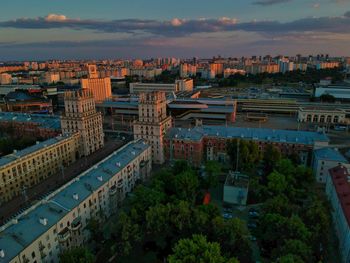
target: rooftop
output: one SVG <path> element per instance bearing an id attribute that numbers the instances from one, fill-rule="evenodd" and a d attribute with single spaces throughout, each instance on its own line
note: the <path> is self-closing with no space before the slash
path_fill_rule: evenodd
<path id="1" fill-rule="evenodd" d="M 298 144 L 313 145 L 317 142 L 328 142 L 329 140 L 327 136 L 323 133 L 303 131 L 282 130 L 278 130 L 262 128 L 229 127 L 223 126 L 199 126 L 192 129 L 176 128 L 171 128 L 167 134 L 167 138 L 182 140 L 200 141 L 204 137 L 236 138 L 260 141 L 269 141 L 281 143 L 289 143 Z"/>
<path id="2" fill-rule="evenodd" d="M 129 143 L 113 153 L 106 158 L 60 188 L 30 208 L 6 225 L 0 227 L 0 249 L 4 250 L 5 254 L 5 258 L 0 258 L 0 263 L 8 262 L 17 255 L 25 248 L 46 232 L 62 218 L 91 195 L 91 192 L 99 188 L 125 167 L 140 154 L 150 147 L 141 140 L 137 140 Z M 47 218 L 47 226 L 40 223 L 40 218 Z M 74 194 L 76 198 L 72 198 Z"/>
<path id="3" fill-rule="evenodd" d="M 332 148 L 329 148 L 325 147 L 327 148 L 322 148 L 314 150 L 314 154 L 317 159 L 321 159 L 335 161 L 344 163 L 348 163 L 348 162 L 344 156 L 338 151 Z"/>
<path id="4" fill-rule="evenodd" d="M 344 215 L 348 223 L 349 226 L 350 224 L 350 185 L 348 181 L 348 179 L 350 175 L 346 167 L 340 165 L 329 170 L 336 192 L 338 196 L 339 201 L 341 204 Z"/>
<path id="5" fill-rule="evenodd" d="M 40 127 L 50 129 L 56 130 L 60 130 L 61 126 L 60 117 L 55 115 L 35 114 L 18 113 L 12 112 L 0 112 L 0 122 L 12 122 L 33 123 L 37 123 Z"/>
<path id="6" fill-rule="evenodd" d="M 42 142 L 39 142 L 22 150 L 16 151 L 13 152 L 13 153 L 0 158 L 0 166 L 3 166 L 15 161 L 20 158 L 33 153 L 47 147 L 51 146 L 60 142 L 70 137 L 71 136 L 60 136 L 46 140 Z"/>

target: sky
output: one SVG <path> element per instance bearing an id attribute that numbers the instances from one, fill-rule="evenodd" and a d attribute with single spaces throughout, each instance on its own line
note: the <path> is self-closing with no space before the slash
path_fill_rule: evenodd
<path id="1" fill-rule="evenodd" d="M 100 59 L 168 57 L 178 57 L 182 58 L 197 57 L 228 56 L 235 57 L 257 55 L 265 55 L 328 54 L 336 56 L 350 56 L 350 0 L 173 0 L 130 0 L 126 1 L 112 0 L 2 0 L 0 12 L 0 61 L 15 60 L 76 59 Z"/>

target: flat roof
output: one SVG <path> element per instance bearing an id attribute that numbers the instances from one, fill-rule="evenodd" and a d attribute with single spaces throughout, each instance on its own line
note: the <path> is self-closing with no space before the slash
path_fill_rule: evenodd
<path id="1" fill-rule="evenodd" d="M 12 122 L 33 123 L 37 123 L 40 127 L 45 128 L 57 130 L 61 130 L 61 124 L 60 117 L 56 115 L 34 114 L 21 113 L 11 112 L 0 112 L 0 122 Z"/>
<path id="2" fill-rule="evenodd" d="M 262 141 L 269 141 L 281 143 L 290 143 L 297 144 L 314 145 L 315 141 L 327 142 L 329 141 L 328 137 L 323 133 L 304 131 L 280 130 L 261 128 L 232 127 L 220 126 L 211 126 L 205 125 L 203 126 L 199 126 L 191 129 L 177 128 L 171 128 L 168 132 L 166 136 L 168 138 L 182 140 L 187 140 L 198 141 L 205 137 L 236 138 L 253 140 Z"/>
<path id="3" fill-rule="evenodd" d="M 129 143 L 116 151 L 103 160 L 86 171 L 76 178 L 72 180 L 53 193 L 30 208 L 16 218 L 17 223 L 12 221 L 7 225 L 0 227 L 0 249 L 4 250 L 5 254 L 5 258 L 0 258 L 0 262 L 8 262 L 16 256 L 23 250 L 57 223 L 74 208 L 85 201 L 91 194 L 91 192 L 99 188 L 109 180 L 149 147 L 143 140 L 137 140 Z M 45 226 L 39 222 L 40 218 L 47 218 L 47 225 Z M 73 198 L 73 194 L 78 194 L 78 200 Z"/>
<path id="4" fill-rule="evenodd" d="M 5 156 L 1 158 L 0 159 L 0 166 L 3 166 L 15 161 L 20 158 L 22 158 L 35 152 L 58 143 L 70 137 L 69 135 L 63 135 L 61 136 L 60 136 L 43 141 L 31 146 L 27 147 L 22 150 L 17 151 Z"/>
<path id="5" fill-rule="evenodd" d="M 338 151 L 332 148 L 326 147 L 324 148 L 322 148 L 314 150 L 314 152 L 315 158 L 320 159 L 335 161 L 341 162 L 344 163 L 348 163 L 347 159 Z"/>

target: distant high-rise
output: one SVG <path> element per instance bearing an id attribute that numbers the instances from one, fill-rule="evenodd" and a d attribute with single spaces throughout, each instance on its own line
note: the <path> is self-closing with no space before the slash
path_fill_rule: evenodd
<path id="1" fill-rule="evenodd" d="M 88 65 L 88 78 L 84 79 L 81 79 L 81 88 L 84 90 L 90 90 L 93 94 L 93 96 L 95 100 L 95 102 L 102 102 L 105 100 L 111 99 L 112 95 L 111 81 L 109 77 L 101 78 L 98 77 L 98 71 L 97 73 L 96 65 Z"/>
<path id="2" fill-rule="evenodd" d="M 87 156 L 99 149 L 103 147 L 104 143 L 104 135 L 102 125 L 102 117 L 100 112 L 96 112 L 94 98 L 92 92 L 88 90 L 81 90 L 79 91 L 71 91 L 65 92 L 64 100 L 65 106 L 65 111 L 61 118 L 61 126 L 63 134 L 72 134 L 78 132 L 80 133 L 80 143 L 81 151 L 82 155 Z"/>
<path id="3" fill-rule="evenodd" d="M 149 93 L 141 93 L 139 99 L 139 104 L 138 108 L 139 112 L 139 120 L 134 123 L 134 139 L 143 139 L 152 146 L 152 158 L 155 163 L 161 164 L 165 162 L 164 153 L 164 137 L 167 130 L 172 126 L 171 117 L 166 115 L 166 97 L 164 92 L 153 92 Z"/>

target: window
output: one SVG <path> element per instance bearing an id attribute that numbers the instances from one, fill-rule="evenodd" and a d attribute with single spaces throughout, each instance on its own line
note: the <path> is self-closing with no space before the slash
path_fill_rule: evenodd
<path id="1" fill-rule="evenodd" d="M 31 253 L 33 260 L 35 257 L 35 252 L 33 250 L 32 255 Z"/>

